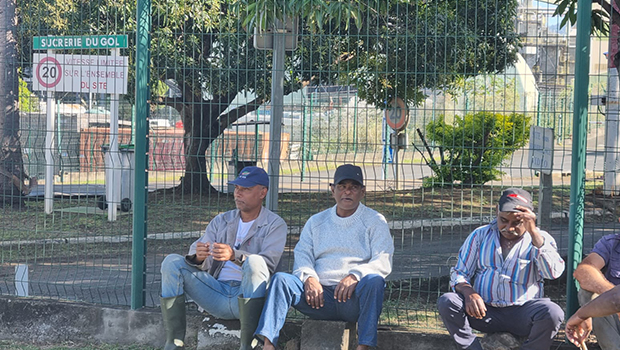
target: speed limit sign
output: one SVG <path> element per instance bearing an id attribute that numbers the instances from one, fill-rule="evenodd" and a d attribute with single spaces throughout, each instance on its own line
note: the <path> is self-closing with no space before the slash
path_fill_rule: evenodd
<path id="1" fill-rule="evenodd" d="M 387 123 L 393 130 L 397 132 L 403 130 L 407 125 L 409 121 L 408 111 L 404 102 L 400 97 L 396 97 L 389 103 L 388 107 L 385 111 L 385 118 Z"/>
<path id="2" fill-rule="evenodd" d="M 62 78 L 63 73 L 61 64 L 59 62 L 55 57 L 51 56 L 42 56 L 36 65 L 35 70 L 35 78 L 33 86 L 33 90 L 37 91 L 49 89 L 52 89 L 58 85 Z"/>

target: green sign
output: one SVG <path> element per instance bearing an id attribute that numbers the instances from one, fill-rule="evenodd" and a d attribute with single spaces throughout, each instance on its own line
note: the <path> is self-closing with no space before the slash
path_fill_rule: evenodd
<path id="1" fill-rule="evenodd" d="M 128 47 L 128 35 L 97 35 L 95 36 L 42 36 L 33 38 L 33 49 L 36 50 L 72 49 L 101 49 L 124 48 Z"/>

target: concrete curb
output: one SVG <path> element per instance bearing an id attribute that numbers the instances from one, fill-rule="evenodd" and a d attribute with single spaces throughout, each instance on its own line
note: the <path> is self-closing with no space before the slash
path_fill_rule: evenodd
<path id="1" fill-rule="evenodd" d="M 161 313 L 156 309 L 131 310 L 119 307 L 105 307 L 98 305 L 32 298 L 0 297 L 0 339 L 7 340 L 32 341 L 36 343 L 59 343 L 69 341 L 80 343 L 105 343 L 122 345 L 139 344 L 163 348 L 164 336 Z M 218 320 L 197 312 L 189 312 L 187 321 L 188 327 L 186 338 L 187 349 L 200 349 L 237 350 L 239 346 L 238 340 L 239 322 Z M 379 349 L 404 350 L 415 350 L 456 349 L 446 333 L 420 333 L 406 332 L 393 329 L 380 329 L 378 336 Z M 281 347 L 288 349 L 299 349 L 299 340 L 301 336 L 301 321 L 289 321 L 281 332 Z M 576 349 L 571 344 L 555 343 L 552 349 Z M 591 350 L 600 349 L 594 344 L 588 346 Z M 326 329 L 326 334 L 332 330 Z"/>

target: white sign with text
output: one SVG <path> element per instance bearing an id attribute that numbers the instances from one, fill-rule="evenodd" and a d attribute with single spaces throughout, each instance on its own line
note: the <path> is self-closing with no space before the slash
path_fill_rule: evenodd
<path id="1" fill-rule="evenodd" d="M 123 56 L 75 55 L 36 53 L 33 56 L 33 91 L 48 91 L 115 94 L 126 94 L 128 77 L 128 58 Z"/>
<path id="2" fill-rule="evenodd" d="M 530 155 L 529 168 L 535 170 L 539 171 L 545 174 L 551 174 L 553 167 L 554 134 L 553 129 L 536 126 L 531 126 L 530 131 Z"/>

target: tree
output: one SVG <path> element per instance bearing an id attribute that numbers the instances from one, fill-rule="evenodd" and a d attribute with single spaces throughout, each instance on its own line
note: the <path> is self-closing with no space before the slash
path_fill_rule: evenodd
<path id="1" fill-rule="evenodd" d="M 592 0 L 592 3 L 600 5 L 600 8 L 594 8 L 591 13 L 591 33 L 598 32 L 603 35 L 610 35 L 610 20 L 613 25 L 620 27 L 620 0 Z M 575 25 L 577 18 L 577 6 L 578 0 L 557 0 L 554 2 L 558 5 L 553 15 L 563 17 L 559 27 L 563 28 L 568 24 Z M 612 59 L 617 70 L 620 69 L 620 51 L 617 51 Z M 617 28 L 612 34 L 618 41 L 617 47 L 620 47 L 620 35 Z"/>
<path id="2" fill-rule="evenodd" d="M 286 56 L 285 93 L 297 90 L 308 84 L 352 84 L 356 86 L 362 99 L 383 108 L 392 97 L 399 96 L 410 104 L 417 104 L 424 98 L 423 88 L 441 88 L 449 86 L 457 77 L 472 76 L 486 72 L 499 72 L 515 61 L 519 40 L 513 27 L 517 4 L 516 0 L 475 2 L 413 0 L 382 0 L 352 1 L 320 0 L 311 1 L 281 0 L 167 0 L 154 0 L 153 5 L 152 52 L 151 82 L 166 81 L 178 86 L 182 93 L 181 97 L 152 96 L 152 103 L 169 105 L 178 110 L 183 118 L 185 130 L 186 168 L 181 184 L 183 191 L 194 192 L 208 191 L 211 187 L 207 175 L 205 150 L 232 123 L 270 99 L 271 73 L 271 52 L 256 50 L 252 44 L 253 26 L 263 27 L 286 14 L 300 14 L 300 42 L 297 49 Z M 22 47 L 29 62 L 28 43 L 32 35 L 130 32 L 135 29 L 134 9 L 135 1 L 125 0 L 92 2 L 85 0 L 21 0 L 24 31 Z M 230 105 L 239 93 L 256 97 L 242 106 Z M 260 11 L 275 7 L 284 11 Z M 134 58 L 130 47 L 130 62 Z"/>
<path id="3" fill-rule="evenodd" d="M 436 161 L 434 153 L 420 130 L 417 130 L 425 145 L 428 158 L 422 150 L 418 150 L 436 175 L 425 183 L 439 186 L 448 185 L 459 182 L 465 185 L 483 184 L 492 180 L 496 180 L 503 173 L 496 168 L 515 151 L 525 145 L 529 138 L 528 128 L 531 119 L 521 114 L 512 114 L 508 116 L 486 112 L 480 112 L 462 117 L 455 116 L 454 125 L 446 123 L 444 116 L 426 125 L 426 137 L 436 145 L 440 162 Z"/>
<path id="4" fill-rule="evenodd" d="M 23 182 L 27 177 L 24 171 L 19 133 L 18 86 L 17 61 L 16 20 L 15 12 L 16 4 L 15 0 L 0 0 L 0 72 L 2 72 L 0 80 L 0 197 L 0 208 L 7 202 L 15 204 L 23 204 L 23 194 L 28 193 L 31 188 Z"/>

